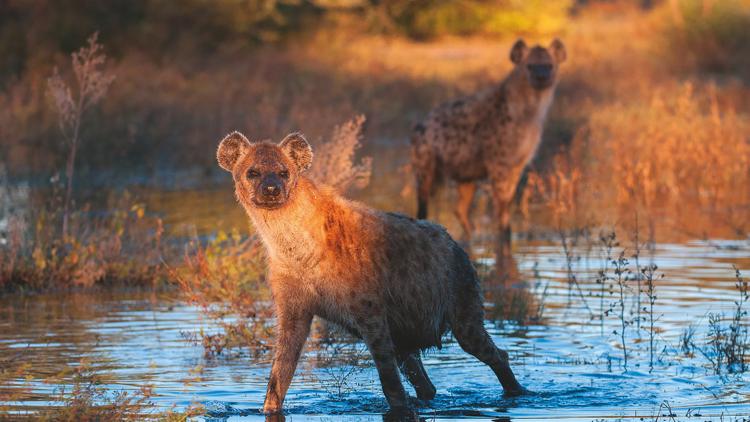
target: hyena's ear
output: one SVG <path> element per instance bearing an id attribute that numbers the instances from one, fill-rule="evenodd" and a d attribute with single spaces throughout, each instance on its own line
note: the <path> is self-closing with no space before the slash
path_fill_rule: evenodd
<path id="1" fill-rule="evenodd" d="M 279 144 L 279 146 L 286 155 L 296 164 L 298 171 L 302 172 L 308 170 L 312 164 L 313 154 L 312 149 L 303 134 L 299 132 L 288 134 Z"/>
<path id="2" fill-rule="evenodd" d="M 513 63 L 518 64 L 522 61 L 525 55 L 527 50 L 527 46 L 523 39 L 518 39 L 514 44 L 511 50 L 510 54 L 510 58 Z"/>
<path id="3" fill-rule="evenodd" d="M 240 158 L 250 147 L 250 142 L 244 135 L 237 131 L 234 131 L 226 136 L 220 143 L 217 152 L 217 160 L 221 168 L 227 171 L 232 172 L 236 163 Z"/>
<path id="4" fill-rule="evenodd" d="M 561 40 L 556 37 L 552 42 L 550 46 L 550 50 L 552 53 L 557 63 L 561 63 L 565 61 L 567 57 L 567 55 L 565 47 Z"/>

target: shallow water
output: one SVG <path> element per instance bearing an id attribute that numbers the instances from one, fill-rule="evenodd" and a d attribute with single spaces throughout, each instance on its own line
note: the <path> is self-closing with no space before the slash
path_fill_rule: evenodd
<path id="1" fill-rule="evenodd" d="M 655 313 L 657 317 L 656 356 L 654 371 L 649 373 L 648 333 L 634 324 L 627 327 L 628 369 L 623 364 L 617 311 L 601 320 L 589 314 L 599 314 L 601 286 L 592 280 L 601 263 L 597 250 L 574 263 L 582 291 L 568 289 L 563 251 L 557 244 L 517 241 L 515 252 L 521 274 L 529 281 L 528 291 L 545 304 L 544 319 L 535 325 L 499 324 L 488 320 L 486 325 L 496 343 L 510 352 L 514 369 L 522 384 L 538 394 L 506 399 L 493 373 L 447 338 L 443 350 L 426 352 L 423 363 L 439 392 L 431 403 L 417 403 L 421 416 L 442 420 L 469 418 L 480 420 L 565 418 L 570 420 L 667 415 L 664 402 L 681 418 L 691 415 L 699 420 L 750 416 L 750 375 L 714 374 L 705 356 L 683 357 L 679 351 L 679 335 L 690 325 L 696 326 L 695 343 L 705 348 L 708 312 L 731 314 L 737 295 L 732 263 L 750 275 L 750 245 L 746 242 L 721 241 L 657 245 L 652 258 L 666 276 L 658 281 Z M 10 404 L 12 412 L 23 412 L 50 405 L 56 385 L 40 381 L 84 360 L 106 376 L 106 386 L 114 390 L 133 390 L 144 384 L 153 384 L 155 404 L 163 408 L 183 408 L 193 403 L 203 404 L 214 418 L 234 420 L 257 420 L 263 400 L 270 363 L 270 355 L 204 358 L 202 347 L 186 340 L 184 333 L 217 331 L 217 327 L 202 318 L 199 310 L 180 301 L 174 294 L 128 291 L 60 296 L 7 296 L 0 298 L 0 362 L 33 362 L 31 381 L 18 380 L 2 388 L 6 391 L 27 391 Z M 353 365 L 351 356 L 367 356 L 356 343 L 335 354 L 307 347 L 286 400 L 288 420 L 380 420 L 386 407 L 372 363 L 366 360 Z M 633 319 L 635 280 L 626 298 L 626 318 Z M 607 292 L 603 307 L 608 308 L 615 297 Z"/>

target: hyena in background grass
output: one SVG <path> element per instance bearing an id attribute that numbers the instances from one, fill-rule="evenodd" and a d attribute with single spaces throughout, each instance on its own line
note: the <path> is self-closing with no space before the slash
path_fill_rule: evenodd
<path id="1" fill-rule="evenodd" d="M 533 157 L 539 144 L 547 112 L 553 100 L 559 66 L 566 58 L 565 46 L 556 38 L 548 48 L 537 45 L 529 49 L 523 40 L 518 40 L 511 49 L 510 58 L 514 65 L 513 70 L 499 85 L 467 97 L 444 104 L 431 111 L 425 120 L 415 126 L 411 139 L 411 163 L 416 175 L 418 204 L 417 218 L 424 219 L 428 217 L 428 202 L 438 183 L 446 179 L 457 182 L 458 198 L 455 213 L 463 229 L 462 241 L 469 242 L 473 228 L 469 217 L 471 205 L 479 180 L 490 179 L 492 204 L 498 232 L 495 242 L 498 274 L 504 274 L 503 262 L 510 257 L 511 230 L 509 209 L 523 170 Z"/>
<path id="2" fill-rule="evenodd" d="M 233 175 L 236 195 L 263 241 L 269 260 L 269 281 L 274 299 L 277 322 L 276 347 L 263 411 L 270 414 L 280 412 L 314 315 L 340 325 L 364 341 L 374 360 L 387 401 L 395 414 L 413 415 L 399 375 L 400 368 L 415 389 L 418 399 L 431 400 L 437 392 L 425 371 L 419 353 L 426 349 L 441 346 L 441 338 L 449 328 L 462 348 L 492 368 L 507 395 L 518 395 L 526 391 L 517 381 L 510 367 L 508 353 L 496 347 L 484 327 L 483 297 L 477 275 L 467 255 L 441 226 L 427 221 L 418 221 L 403 215 L 378 211 L 343 198 L 328 187 L 317 184 L 303 174 L 312 164 L 312 148 L 301 134 L 290 134 L 278 144 L 251 141 L 235 131 L 222 140 L 217 153 L 219 165 Z"/>

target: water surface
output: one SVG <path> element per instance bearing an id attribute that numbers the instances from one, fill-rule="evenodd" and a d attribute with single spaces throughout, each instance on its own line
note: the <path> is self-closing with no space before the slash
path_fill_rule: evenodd
<path id="1" fill-rule="evenodd" d="M 542 321 L 526 326 L 487 320 L 486 325 L 496 343 L 510 352 L 513 366 L 522 384 L 538 394 L 506 399 L 493 373 L 447 337 L 443 349 L 425 353 L 424 364 L 439 393 L 430 403 L 416 403 L 422 416 L 439 420 L 470 418 L 478 420 L 547 420 L 553 417 L 574 420 L 665 415 L 665 403 L 680 417 L 702 415 L 696 420 L 717 419 L 732 420 L 732 416 L 750 415 L 750 374 L 715 374 L 701 352 L 690 358 L 680 352 L 679 337 L 690 324 L 695 327 L 694 343 L 705 348 L 708 313 L 732 314 L 737 295 L 732 263 L 750 275 L 750 250 L 746 242 L 720 241 L 657 245 L 652 258 L 665 278 L 658 280 L 656 310 L 655 368 L 649 372 L 648 332 L 634 323 L 627 328 L 628 369 L 624 369 L 618 312 L 611 312 L 603 321 L 594 314 L 616 302 L 617 293 L 610 295 L 608 286 L 603 302 L 594 276 L 602 263 L 596 250 L 573 264 L 582 290 L 571 289 L 565 272 L 566 262 L 560 246 L 554 243 L 518 241 L 515 253 L 523 279 L 529 280 L 527 289 L 545 308 Z M 11 404 L 11 411 L 23 413 L 52 404 L 56 385 L 40 381 L 84 361 L 106 376 L 106 386 L 114 390 L 133 390 L 144 384 L 154 385 L 154 403 L 161 408 L 183 408 L 195 403 L 204 405 L 218 420 L 259 420 L 270 366 L 270 354 L 229 353 L 216 358 L 204 359 L 202 347 L 187 340 L 187 333 L 218 331 L 215 323 L 205 320 L 198 309 L 182 302 L 176 294 L 136 291 L 118 291 L 64 295 L 3 296 L 0 300 L 0 362 L 33 362 L 31 381 L 17 380 L 2 388 L 23 392 Z M 307 346 L 286 401 L 288 420 L 379 420 L 387 409 L 375 371 L 361 344 L 344 345 L 339 352 Z M 626 301 L 627 318 L 634 319 L 636 280 L 630 280 Z"/>

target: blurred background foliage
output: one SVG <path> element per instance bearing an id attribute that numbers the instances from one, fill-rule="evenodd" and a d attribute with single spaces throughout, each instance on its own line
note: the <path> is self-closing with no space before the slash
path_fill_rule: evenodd
<path id="1" fill-rule="evenodd" d="M 750 62 L 750 3 L 742 0 L 724 0 L 716 1 L 685 0 L 677 2 L 673 1 L 671 6 L 673 18 L 665 28 L 666 40 L 670 45 L 671 56 L 679 55 L 683 56 L 683 64 L 705 71 L 728 73 L 737 72 L 742 74 L 747 82 Z"/>
<path id="2" fill-rule="evenodd" d="M 188 0 L 177 3 L 165 0 L 116 0 L 105 2 L 90 0 L 62 0 L 50 2 L 33 0 L 4 0 L 0 5 L 0 44 L 2 80 L 4 84 L 55 54 L 68 53 L 76 49 L 95 31 L 101 32 L 101 41 L 115 57 L 121 57 L 129 52 L 137 51 L 155 60 L 167 60 L 178 56 L 207 57 L 220 51 L 247 52 L 262 44 L 275 44 L 306 35 L 329 25 L 344 25 L 359 32 L 403 35 L 417 39 L 425 39 L 448 35 L 473 35 L 480 34 L 515 35 L 551 33 L 561 28 L 572 5 L 572 0 L 491 0 L 383 0 L 230 0 L 226 1 Z"/>
<path id="3" fill-rule="evenodd" d="M 60 170 L 64 152 L 46 89 L 46 81 L 55 66 L 65 70 L 70 55 L 95 31 L 109 58 L 109 69 L 117 78 L 103 104 L 85 118 L 79 166 L 84 182 L 181 183 L 189 178 L 172 170 L 195 169 L 191 180 L 219 174 L 213 163 L 214 142 L 230 128 L 241 128 L 260 138 L 279 137 L 286 131 L 303 129 L 313 140 L 328 135 L 333 126 L 359 113 L 368 116 L 366 153 L 377 143 L 405 145 L 411 125 L 438 103 L 498 81 L 509 68 L 507 48 L 517 36 L 544 42 L 556 35 L 565 38 L 572 59 L 564 73 L 559 100 L 546 131 L 545 144 L 568 144 L 586 121 L 587 104 L 631 92 L 646 72 L 651 84 L 695 78 L 726 84 L 739 80 L 742 88 L 750 78 L 750 0 L 299 0 L 187 0 L 176 3 L 165 0 L 55 0 L 0 0 L 0 153 L 11 179 L 45 180 Z M 557 150 L 541 150 L 541 156 L 552 156 Z"/>

